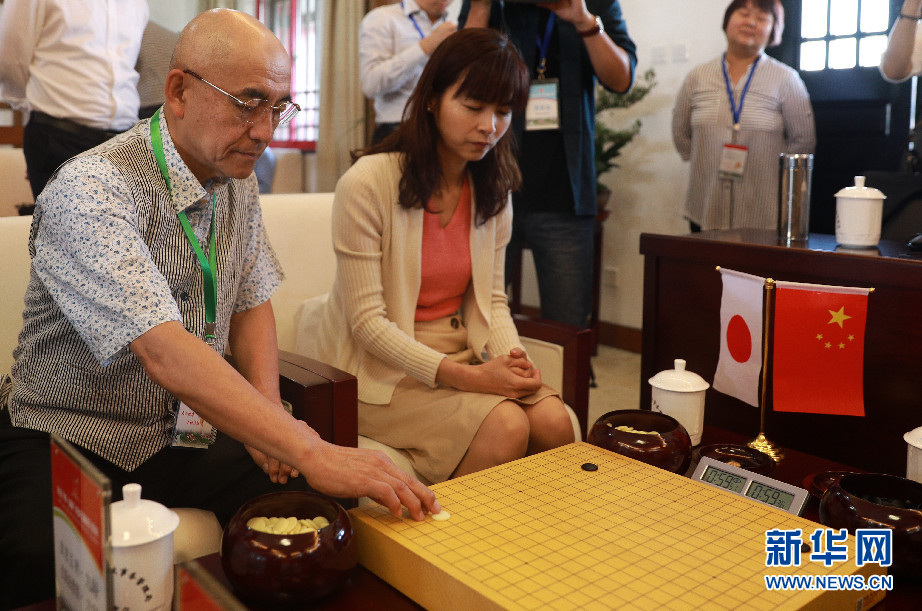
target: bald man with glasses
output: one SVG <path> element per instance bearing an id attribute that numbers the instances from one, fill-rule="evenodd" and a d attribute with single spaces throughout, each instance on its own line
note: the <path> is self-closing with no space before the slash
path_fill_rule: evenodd
<path id="1" fill-rule="evenodd" d="M 417 520 L 440 509 L 431 491 L 399 469 L 381 453 L 329 444 L 282 408 L 279 395 L 275 327 L 270 298 L 283 276 L 262 225 L 253 166 L 279 125 L 299 112 L 290 95 L 290 60 L 280 42 L 262 24 L 245 14 L 220 8 L 198 16 L 182 31 L 165 84 L 166 102 L 154 116 L 107 143 L 62 165 L 38 199 L 29 247 L 33 257 L 22 331 L 11 376 L 0 388 L 0 514 L 0 608 L 16 607 L 54 596 L 49 432 L 69 440 L 112 480 L 116 498 L 125 482 L 141 483 L 144 497 L 172 506 L 200 507 L 214 512 L 224 524 L 246 499 L 275 490 L 312 488 L 336 497 L 372 497 L 398 515 L 404 505 Z M 222 357 L 229 346 L 239 369 L 233 370 Z"/>

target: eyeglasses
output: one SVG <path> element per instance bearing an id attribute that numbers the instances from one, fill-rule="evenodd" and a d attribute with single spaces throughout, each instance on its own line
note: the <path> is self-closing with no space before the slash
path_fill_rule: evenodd
<path id="1" fill-rule="evenodd" d="M 227 92 L 206 80 L 193 71 L 189 70 L 182 71 L 208 85 L 229 98 L 240 108 L 240 119 L 248 123 L 256 123 L 262 120 L 271 109 L 273 123 L 277 125 L 286 123 L 293 119 L 301 109 L 299 105 L 291 101 L 282 102 L 274 106 L 270 105 L 269 101 L 264 99 L 252 99 L 244 101 Z"/>

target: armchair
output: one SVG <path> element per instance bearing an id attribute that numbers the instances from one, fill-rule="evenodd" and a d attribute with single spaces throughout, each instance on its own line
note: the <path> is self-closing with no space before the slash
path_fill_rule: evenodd
<path id="1" fill-rule="evenodd" d="M 559 389 L 563 400 L 573 411 L 579 424 L 580 433 L 576 435 L 578 440 L 584 440 L 588 430 L 589 385 L 590 379 L 590 362 L 593 346 L 593 335 L 591 329 L 586 329 L 516 313 L 513 318 L 523 344 L 532 359 L 541 368 L 543 381 L 550 386 Z"/>

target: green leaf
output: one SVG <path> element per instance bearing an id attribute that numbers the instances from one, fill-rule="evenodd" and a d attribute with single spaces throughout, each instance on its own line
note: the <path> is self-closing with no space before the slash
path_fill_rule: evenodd
<path id="1" fill-rule="evenodd" d="M 596 105 L 595 164 L 597 179 L 612 169 L 620 166 L 614 161 L 621 153 L 621 149 L 629 143 L 638 135 L 642 125 L 640 120 L 636 120 L 628 129 L 612 129 L 598 120 L 601 113 L 613 108 L 627 108 L 637 103 L 647 96 L 656 85 L 655 73 L 652 68 L 647 70 L 627 93 L 614 93 L 604 89 L 600 84 L 597 88 Z"/>

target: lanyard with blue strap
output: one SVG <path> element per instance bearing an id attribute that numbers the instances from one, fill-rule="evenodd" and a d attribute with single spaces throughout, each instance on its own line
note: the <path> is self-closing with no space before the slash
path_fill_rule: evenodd
<path id="1" fill-rule="evenodd" d="M 547 57 L 552 34 L 554 29 L 556 14 L 549 12 L 543 38 L 539 33 L 536 37 L 538 55 L 537 78 L 531 82 L 529 90 L 529 98 L 525 115 L 525 131 L 542 130 L 555 130 L 559 128 L 560 115 L 559 110 L 558 80 L 554 78 L 550 79 L 546 77 Z"/>
<path id="2" fill-rule="evenodd" d="M 215 328 L 217 297 L 217 267 L 215 237 L 215 218 L 216 194 L 212 193 L 212 207 L 211 224 L 209 232 L 209 253 L 207 258 L 183 210 L 176 214 L 197 257 L 203 273 L 206 322 L 204 339 L 210 346 L 216 343 Z M 154 155 L 173 204 L 173 196 L 165 159 L 163 148 L 160 124 L 161 112 L 159 108 L 151 119 L 150 127 L 151 131 L 151 139 Z"/>
<path id="3" fill-rule="evenodd" d="M 730 208 L 732 213 L 734 196 L 732 182 L 742 178 L 748 153 L 748 147 L 737 143 L 737 136 L 740 130 L 740 123 L 743 106 L 759 60 L 758 56 L 753 63 L 737 104 L 734 98 L 733 90 L 727 68 L 726 53 L 724 53 L 721 63 L 722 70 L 731 109 L 733 124 L 730 142 L 724 145 L 718 168 L 718 176 L 722 179 L 729 181 L 725 186 L 729 188 Z"/>
<path id="4" fill-rule="evenodd" d="M 741 114 L 745 98 L 747 94 L 758 63 L 761 56 L 757 57 L 753 63 L 739 100 L 738 107 L 735 102 L 733 91 L 727 68 L 726 57 L 725 52 L 721 64 L 726 88 L 730 103 L 733 120 L 733 128 L 734 132 L 739 131 Z"/>
<path id="5" fill-rule="evenodd" d="M 539 63 L 537 69 L 537 77 L 542 80 L 545 79 L 547 58 L 548 49 L 555 22 L 556 14 L 550 11 L 543 38 L 537 36 L 537 45 L 539 53 Z"/>
<path id="6" fill-rule="evenodd" d="M 421 39 L 426 38 L 420 27 L 414 18 L 413 14 L 409 14 L 408 16 L 415 28 L 419 34 Z M 401 8 L 404 9 L 404 3 L 405 2 L 401 1 Z"/>

